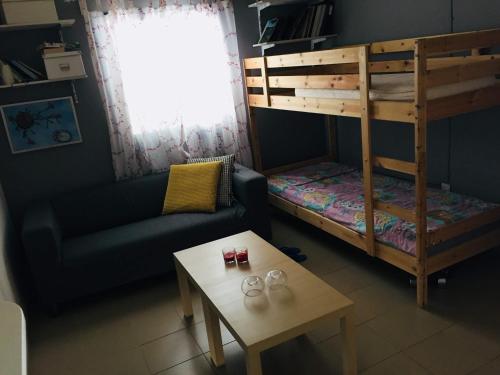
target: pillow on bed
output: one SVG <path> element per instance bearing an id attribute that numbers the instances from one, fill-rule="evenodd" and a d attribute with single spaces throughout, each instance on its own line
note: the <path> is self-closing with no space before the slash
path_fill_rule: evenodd
<path id="1" fill-rule="evenodd" d="M 217 202 L 218 206 L 223 207 L 230 207 L 232 203 L 233 198 L 232 189 L 232 174 L 234 167 L 235 157 L 234 153 L 230 155 L 220 156 L 216 157 L 202 158 L 191 158 L 187 160 L 187 164 L 199 163 L 212 162 L 217 161 L 222 162 L 222 166 L 220 174 L 219 184 L 217 196 Z"/>

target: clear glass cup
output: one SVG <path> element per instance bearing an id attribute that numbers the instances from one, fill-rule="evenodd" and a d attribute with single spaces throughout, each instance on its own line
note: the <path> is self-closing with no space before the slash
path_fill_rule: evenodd
<path id="1" fill-rule="evenodd" d="M 248 276 L 242 281 L 241 288 L 242 291 L 246 296 L 253 297 L 260 295 L 264 291 L 265 285 L 264 281 L 261 277 L 257 276 Z"/>
<path id="2" fill-rule="evenodd" d="M 284 271 L 277 269 L 268 272 L 265 279 L 265 282 L 267 286 L 270 290 L 276 290 L 287 286 L 288 279 L 286 274 Z"/>
<path id="3" fill-rule="evenodd" d="M 236 259 L 236 252 L 234 247 L 225 247 L 222 249 L 222 253 L 225 264 L 231 264 L 235 263 Z"/>
<path id="4" fill-rule="evenodd" d="M 236 259 L 238 263 L 247 263 L 248 261 L 248 248 L 246 247 L 238 247 L 235 249 L 236 255 Z"/>

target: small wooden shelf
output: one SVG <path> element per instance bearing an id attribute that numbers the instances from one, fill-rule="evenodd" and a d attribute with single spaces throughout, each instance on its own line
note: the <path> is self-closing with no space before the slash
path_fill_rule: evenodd
<path id="1" fill-rule="evenodd" d="M 8 24 L 10 25 L 4 24 L 0 25 L 0 32 L 15 31 L 27 30 L 38 29 L 43 29 L 58 28 L 71 27 L 75 23 L 75 19 L 63 19 L 56 22 L 41 23 L 25 24 Z"/>
<path id="2" fill-rule="evenodd" d="M 258 43 L 253 45 L 253 47 L 271 47 L 277 45 L 294 43 L 307 42 L 309 41 L 314 42 L 318 42 L 337 37 L 339 35 L 337 34 L 328 34 L 330 35 L 316 36 L 308 37 L 304 38 L 292 39 L 285 40 L 271 41 L 264 43 Z"/>
<path id="3" fill-rule="evenodd" d="M 87 75 L 81 75 L 83 76 L 78 76 L 65 78 L 61 79 L 45 80 L 31 81 L 19 83 L 17 83 L 10 85 L 0 85 L 0 89 L 18 88 L 43 84 L 48 84 L 57 82 L 70 81 L 82 79 L 84 79 L 88 77 Z"/>
<path id="4" fill-rule="evenodd" d="M 305 3 L 308 1 L 306 0 L 260 0 L 262 1 L 257 1 L 248 5 L 249 8 L 256 8 L 263 9 L 270 6 L 274 6 L 290 4 Z"/>

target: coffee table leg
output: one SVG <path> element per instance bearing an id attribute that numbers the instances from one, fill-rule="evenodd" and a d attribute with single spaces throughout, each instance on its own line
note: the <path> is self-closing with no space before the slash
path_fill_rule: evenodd
<path id="1" fill-rule="evenodd" d="M 357 374 L 357 367 L 356 348 L 354 326 L 353 319 L 354 321 L 353 312 L 349 312 L 348 314 L 340 319 L 341 334 L 342 344 L 343 368 L 343 375 L 352 375 Z"/>
<path id="2" fill-rule="evenodd" d="M 224 357 L 220 326 L 219 322 L 219 318 L 210 305 L 205 296 L 201 297 L 204 314 L 208 340 L 211 359 L 215 366 L 218 367 L 224 365 Z"/>
<path id="3" fill-rule="evenodd" d="M 179 264 L 176 259 L 175 261 L 176 271 L 177 275 L 181 301 L 183 312 L 185 318 L 189 318 L 193 316 L 192 300 L 191 297 L 189 283 L 187 275 L 183 268 Z"/>
<path id="4" fill-rule="evenodd" d="M 261 363 L 260 352 L 256 351 L 248 350 L 246 354 L 246 361 L 247 375 L 262 375 L 262 370 Z"/>

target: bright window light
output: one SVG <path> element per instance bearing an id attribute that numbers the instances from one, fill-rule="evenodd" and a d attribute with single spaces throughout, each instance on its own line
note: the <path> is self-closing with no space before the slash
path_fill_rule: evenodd
<path id="1" fill-rule="evenodd" d="M 217 16 L 209 12 L 185 11 L 168 7 L 164 9 L 148 11 L 145 15 L 135 11 L 127 11 L 119 16 L 113 27 L 113 42 L 122 72 L 122 78 L 126 101 L 132 124 L 134 134 L 156 132 L 173 125 L 177 126 L 181 125 L 187 130 L 192 127 L 204 129 L 212 128 L 234 113 L 234 106 L 231 92 L 230 77 L 230 68 L 224 43 L 224 35 Z"/>

